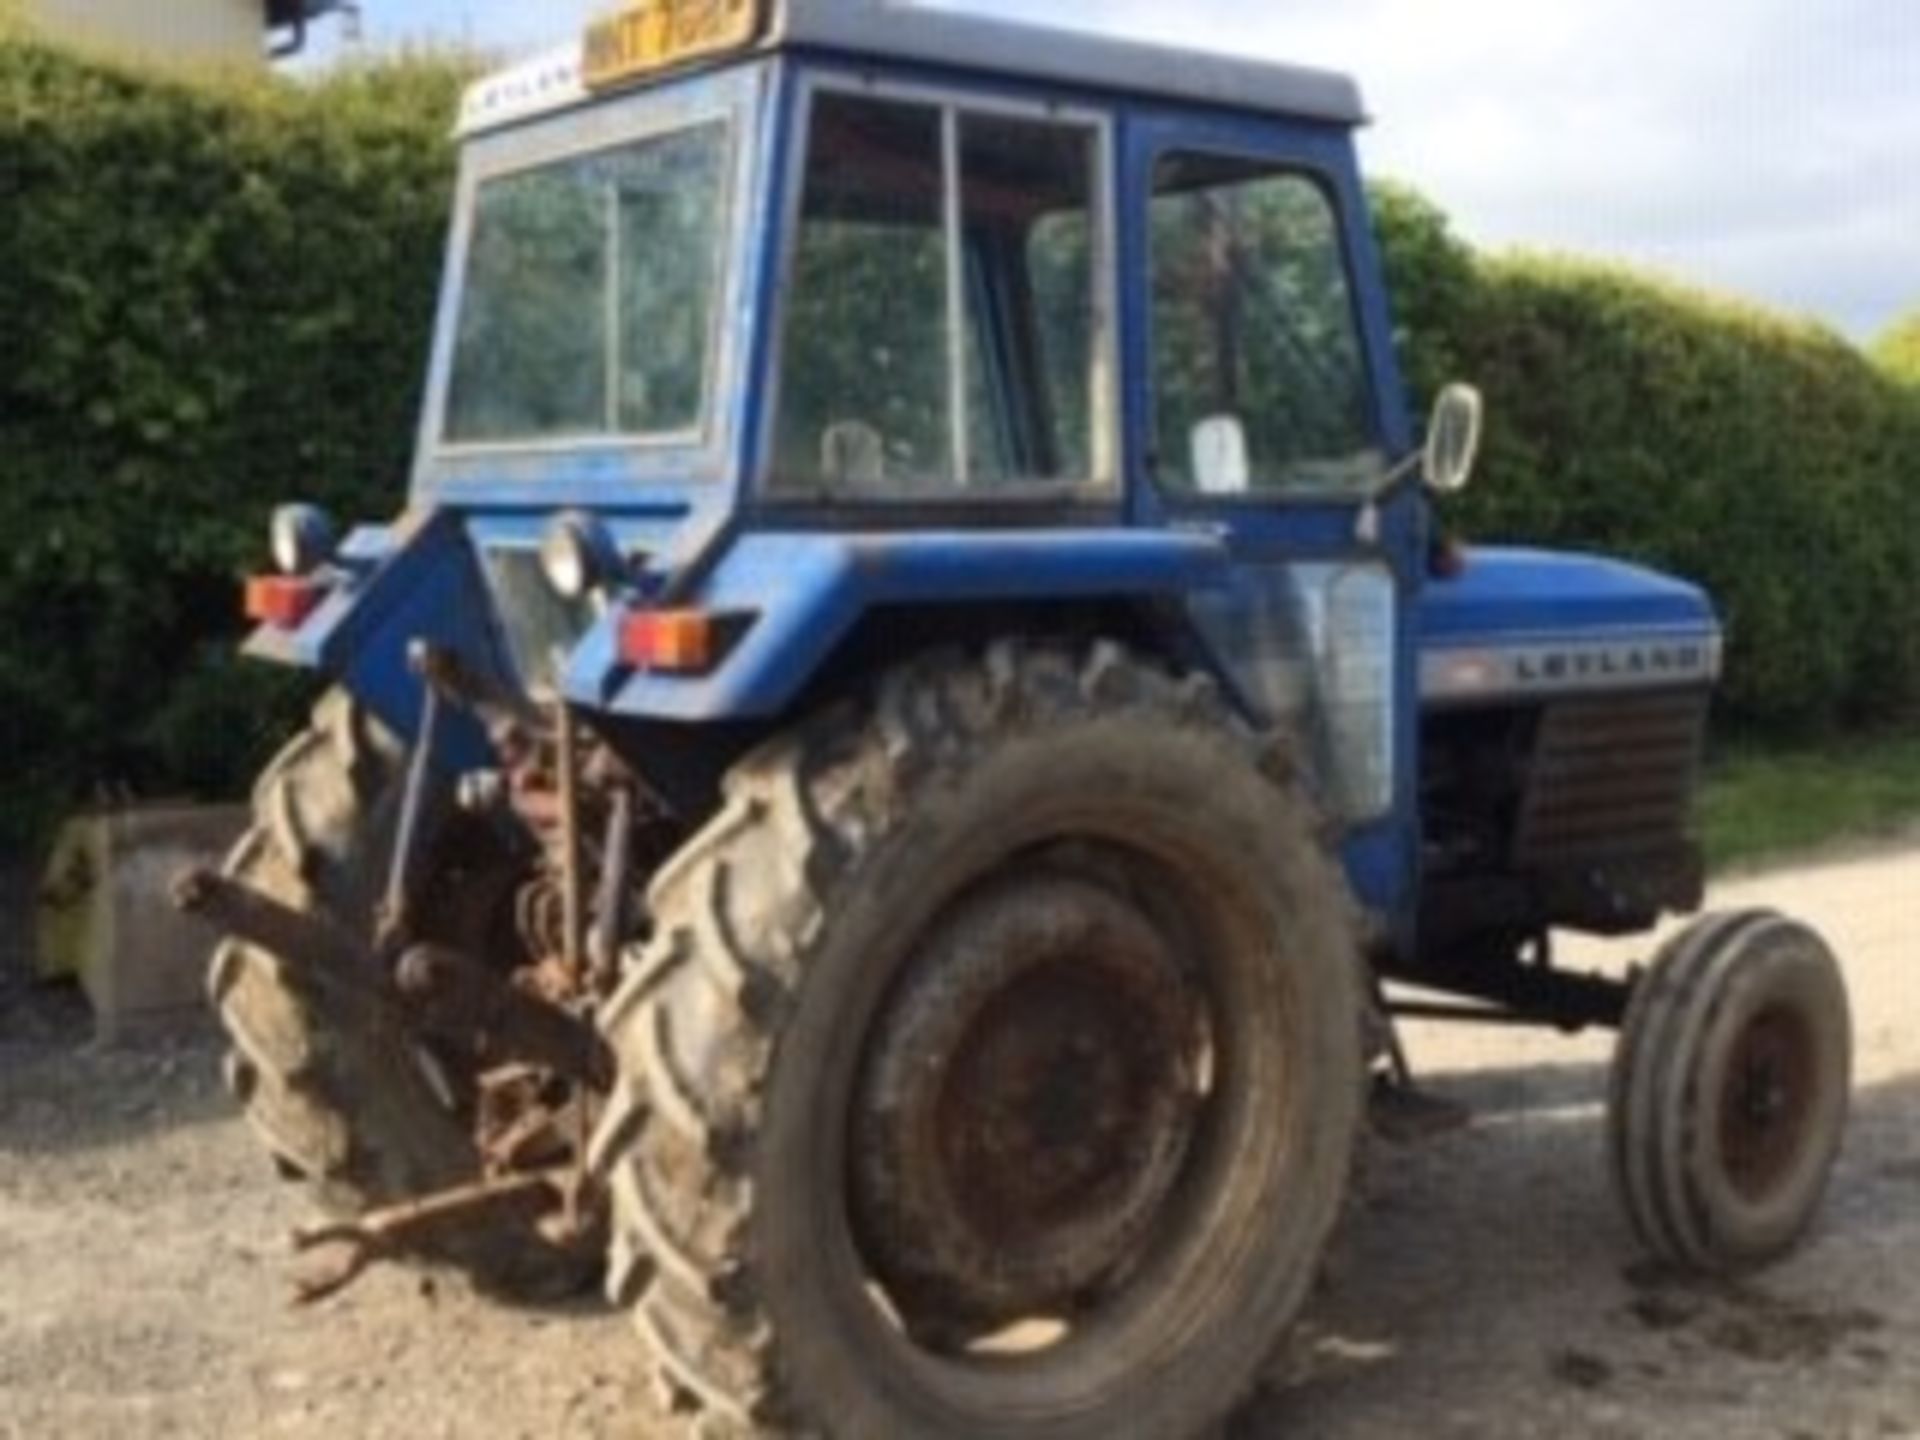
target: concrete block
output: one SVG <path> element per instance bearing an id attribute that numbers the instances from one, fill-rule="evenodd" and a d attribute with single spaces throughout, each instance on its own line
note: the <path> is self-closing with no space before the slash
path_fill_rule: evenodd
<path id="1" fill-rule="evenodd" d="M 186 869 L 219 862 L 250 822 L 246 808 L 158 806 L 125 810 L 74 820 L 63 829 L 41 887 L 38 921 L 41 974 L 75 973 L 94 1011 L 98 1038 L 109 1044 L 200 1025 L 209 1017 L 203 980 L 215 938 L 201 925 L 175 912 L 169 894 L 175 878 Z"/>

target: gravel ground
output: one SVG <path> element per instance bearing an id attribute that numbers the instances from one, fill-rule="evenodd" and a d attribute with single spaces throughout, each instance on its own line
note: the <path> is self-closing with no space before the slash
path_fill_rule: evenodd
<path id="1" fill-rule="evenodd" d="M 1479 1116 L 1467 1132 L 1376 1156 L 1331 1285 L 1267 1389 L 1236 1423 L 1234 1440 L 1385 1440 L 1395 1436 L 1816 1440 L 1920 1440 L 1920 985 L 1913 974 L 1920 849 L 1737 881 L 1717 901 L 1772 904 L 1813 920 L 1838 946 L 1852 974 L 1861 1040 L 1857 1118 L 1824 1227 L 1804 1255 L 1746 1287 L 1686 1287 L 1640 1273 L 1607 1189 L 1600 1151 L 1607 1040 L 1423 1029 L 1411 1035 L 1417 1064 Z M 651 1434 L 649 1393 L 625 1322 L 592 1306 L 533 1314 L 490 1309 L 451 1285 L 385 1269 L 317 1312 L 290 1309 L 285 1231 L 300 1217 L 233 1116 L 216 1082 L 216 1048 L 202 1039 L 128 1054 L 94 1051 L 73 1001 L 44 998 L 0 1012 L 0 1436 L 10 1437 L 643 1437 Z M 1569 961 L 1618 966 L 1646 952 L 1646 946 L 1589 948 Z"/>

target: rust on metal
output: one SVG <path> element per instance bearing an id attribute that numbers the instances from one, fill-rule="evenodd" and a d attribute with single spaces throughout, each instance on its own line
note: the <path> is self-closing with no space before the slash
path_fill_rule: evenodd
<path id="1" fill-rule="evenodd" d="M 395 970 L 395 985 L 424 1032 L 476 1048 L 499 1061 L 520 1061 L 540 1066 L 568 1079 L 584 1082 L 602 1091 L 610 1089 L 616 1072 L 612 1055 L 590 1024 L 528 993 L 482 963 L 445 947 L 420 945 L 405 953 Z"/>
<path id="2" fill-rule="evenodd" d="M 577 723 L 564 701 L 554 702 L 560 815 L 560 879 L 563 910 L 562 956 L 571 975 L 584 975 L 585 905 L 581 827 L 580 766 Z"/>
<path id="3" fill-rule="evenodd" d="M 889 1004 L 866 1060 L 854 1137 L 853 1173 L 861 1246 L 915 1335 L 989 1331 L 1016 1320 L 1075 1312 L 1126 1268 L 1177 1187 L 1204 1097 L 1205 1000 L 1155 923 L 1110 888 L 1082 880 L 1043 874 L 994 887 L 953 907 L 937 925 Z"/>
<path id="4" fill-rule="evenodd" d="M 519 1212 L 532 1219 L 565 1205 L 570 1177 L 556 1173 L 533 1173 L 484 1180 L 369 1213 L 351 1221 L 303 1227 L 294 1233 L 293 1244 L 298 1254 L 337 1246 L 343 1252 L 337 1264 L 296 1280 L 296 1305 L 312 1305 L 338 1295 L 378 1261 L 423 1252 L 450 1234 L 489 1225 L 506 1213 Z"/>
<path id="5" fill-rule="evenodd" d="M 1729 1181 L 1745 1199 L 1758 1203 L 1769 1199 L 1805 1155 L 1818 1102 L 1816 1042 L 1805 1016 L 1778 1005 L 1762 1011 L 1743 1027 L 1729 1055 L 1719 1110 L 1720 1147 Z"/>

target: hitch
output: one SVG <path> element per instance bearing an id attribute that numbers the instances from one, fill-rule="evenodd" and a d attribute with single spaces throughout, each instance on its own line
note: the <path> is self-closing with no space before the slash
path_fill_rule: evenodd
<path id="1" fill-rule="evenodd" d="M 474 959 L 446 948 L 424 945 L 409 950 L 395 970 L 395 986 L 409 1013 L 425 1034 L 469 1048 L 478 1037 L 492 1062 L 512 1061 L 540 1067 L 605 1093 L 616 1079 L 613 1055 L 591 1025 L 521 989 Z"/>
<path id="2" fill-rule="evenodd" d="M 427 1251 L 437 1242 L 463 1230 L 482 1228 L 506 1214 L 519 1213 L 532 1220 L 570 1206 L 571 1180 L 564 1172 L 543 1172 L 493 1178 L 369 1213 L 354 1221 L 304 1226 L 294 1232 L 293 1247 L 299 1254 L 337 1246 L 344 1252 L 336 1263 L 296 1279 L 295 1306 L 312 1306 L 341 1293 L 377 1262 Z"/>
<path id="3" fill-rule="evenodd" d="M 378 989 L 378 977 L 371 955 L 360 943 L 329 922 L 295 909 L 251 887 L 206 868 L 188 871 L 175 880 L 170 896 L 177 910 L 207 923 L 214 930 L 277 956 L 299 970 L 337 984 L 361 982 L 364 989 Z"/>
<path id="4" fill-rule="evenodd" d="M 173 889 L 175 906 L 229 936 L 276 955 L 295 970 L 326 983 L 350 985 L 395 1006 L 425 1035 L 472 1048 L 479 1040 L 492 1060 L 537 1065 L 604 1092 L 614 1080 L 614 1059 L 591 1024 L 519 988 L 479 961 L 444 947 L 417 946 L 403 956 L 390 982 L 383 978 L 370 951 L 332 926 L 232 879 L 201 868 L 180 877 Z"/>

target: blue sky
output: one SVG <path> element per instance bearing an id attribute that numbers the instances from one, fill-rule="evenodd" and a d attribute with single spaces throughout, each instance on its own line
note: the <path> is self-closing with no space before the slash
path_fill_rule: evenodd
<path id="1" fill-rule="evenodd" d="M 1920 302 L 1920 5 L 1911 0 L 1546 0 L 1182 0 L 950 0 L 1018 17 L 1171 38 L 1356 71 L 1378 120 L 1363 142 L 1370 170 L 1412 182 L 1445 207 L 1468 236 L 1481 243 L 1588 252 L 1639 261 L 1688 280 L 1820 317 L 1863 339 Z M 364 46 L 377 49 L 411 40 L 455 39 L 512 52 L 563 39 L 604 4 L 595 0 L 362 0 Z"/>

